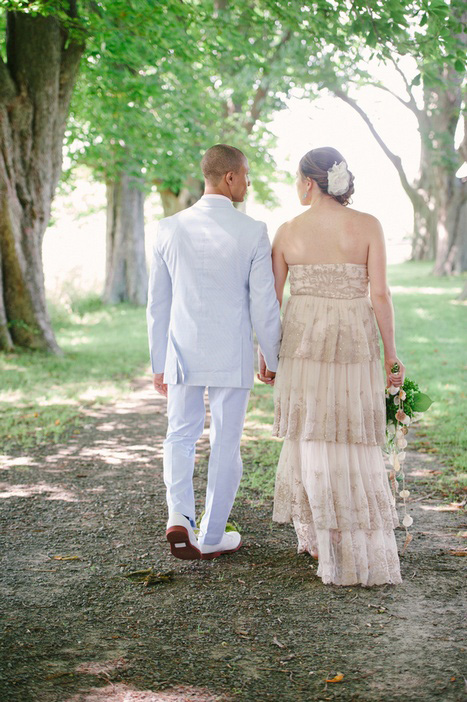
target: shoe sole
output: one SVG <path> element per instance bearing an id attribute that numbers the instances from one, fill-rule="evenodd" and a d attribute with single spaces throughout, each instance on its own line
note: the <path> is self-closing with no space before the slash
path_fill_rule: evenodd
<path id="1" fill-rule="evenodd" d="M 204 560 L 211 560 L 223 555 L 226 555 L 234 553 L 240 549 L 242 545 L 241 541 L 240 544 L 234 549 L 220 551 L 216 551 L 211 553 L 202 553 L 201 551 L 201 559 Z"/>
<path id="2" fill-rule="evenodd" d="M 167 541 L 169 542 L 172 555 L 183 560 L 197 560 L 201 559 L 201 551 L 190 542 L 188 532 L 186 528 L 181 526 L 174 526 L 167 529 L 166 534 Z"/>

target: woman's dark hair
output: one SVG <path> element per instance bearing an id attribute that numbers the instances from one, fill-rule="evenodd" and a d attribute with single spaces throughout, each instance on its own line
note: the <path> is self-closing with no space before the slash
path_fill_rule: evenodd
<path id="1" fill-rule="evenodd" d="M 346 159 L 335 149 L 331 147 L 320 147 L 312 150 L 306 153 L 299 162 L 299 172 L 303 178 L 309 178 L 315 181 L 318 185 L 322 192 L 332 197 L 341 204 L 345 205 L 349 204 L 351 196 L 354 192 L 354 175 L 350 172 L 350 180 L 348 190 L 344 193 L 340 195 L 333 195 L 328 192 L 328 171 L 332 168 L 335 163 L 339 164 Z"/>

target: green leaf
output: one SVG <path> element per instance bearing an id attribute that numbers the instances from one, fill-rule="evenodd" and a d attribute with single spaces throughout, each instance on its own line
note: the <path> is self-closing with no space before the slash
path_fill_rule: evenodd
<path id="1" fill-rule="evenodd" d="M 413 406 L 413 410 L 416 412 L 424 412 L 428 410 L 431 405 L 433 401 L 429 396 L 424 393 L 419 392 L 414 395 Z"/>
<path id="2" fill-rule="evenodd" d="M 461 73 L 463 73 L 465 69 L 465 67 L 464 62 L 460 59 L 456 59 L 455 63 L 454 64 L 455 70 Z"/>

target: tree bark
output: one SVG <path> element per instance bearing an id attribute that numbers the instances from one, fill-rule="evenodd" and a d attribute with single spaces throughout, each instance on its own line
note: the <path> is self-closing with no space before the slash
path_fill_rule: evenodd
<path id="1" fill-rule="evenodd" d="M 466 283 L 464 285 L 463 289 L 457 298 L 457 300 L 462 301 L 467 300 L 467 280 Z"/>
<path id="2" fill-rule="evenodd" d="M 42 241 L 50 216 L 51 203 L 60 176 L 62 163 L 62 144 L 72 90 L 78 71 L 83 45 L 69 38 L 67 30 L 54 18 L 7 12 L 7 60 L 5 64 L 0 56 L 0 259 L 1 267 L 0 284 L 0 349 L 10 349 L 17 346 L 61 353 L 52 330 L 46 304 L 42 260 Z M 70 15 L 76 9 L 70 3 Z"/>
<path id="3" fill-rule="evenodd" d="M 140 305 L 146 304 L 148 284 L 145 252 L 144 201 L 143 180 L 127 173 L 121 173 L 119 179 L 107 184 L 107 231 L 106 254 L 106 277 L 103 298 L 105 303 L 114 304 L 125 301 Z"/>
<path id="4" fill-rule="evenodd" d="M 164 188 L 158 185 L 158 191 L 160 196 L 164 214 L 164 218 L 170 216 L 189 207 L 199 200 L 202 195 L 204 190 L 204 186 L 202 181 L 193 178 L 189 178 L 184 186 L 177 192 L 169 188 Z"/>

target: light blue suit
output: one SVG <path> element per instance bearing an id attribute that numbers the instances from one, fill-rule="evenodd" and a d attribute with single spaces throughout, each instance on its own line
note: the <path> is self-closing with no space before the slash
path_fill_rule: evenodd
<path id="1" fill-rule="evenodd" d="M 236 210 L 230 200 L 224 196 L 206 195 L 191 207 L 161 221 L 153 253 L 147 313 L 150 350 L 153 373 L 163 373 L 165 383 L 218 387 L 251 387 L 254 381 L 253 326 L 268 367 L 272 372 L 277 369 L 281 332 L 279 305 L 275 294 L 271 260 L 271 249 L 265 225 Z"/>
<path id="2" fill-rule="evenodd" d="M 150 353 L 153 373 L 164 373 L 164 382 L 168 384 L 168 429 L 164 447 L 164 480 L 166 485 L 169 514 L 182 513 L 195 525 L 195 501 L 193 489 L 193 475 L 196 443 L 203 431 L 205 418 L 204 392 L 208 388 L 211 413 L 210 441 L 211 445 L 204 516 L 201 523 L 200 542 L 211 545 L 220 543 L 242 474 L 240 443 L 249 393 L 254 380 L 253 326 L 268 367 L 272 371 L 277 370 L 281 333 L 280 311 L 274 288 L 270 244 L 265 225 L 236 210 L 229 199 L 220 195 L 205 195 L 191 208 L 161 220 L 153 254 L 147 312 Z"/>

